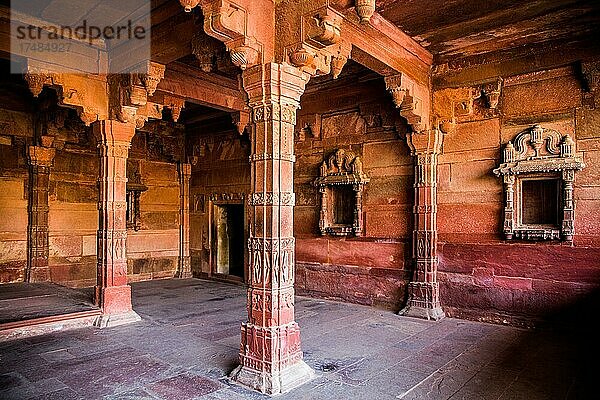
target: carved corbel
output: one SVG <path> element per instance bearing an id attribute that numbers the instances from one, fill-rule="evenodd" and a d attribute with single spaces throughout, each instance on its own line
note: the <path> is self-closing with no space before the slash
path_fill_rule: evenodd
<path id="1" fill-rule="evenodd" d="M 429 89 L 421 86 L 402 73 L 397 75 L 389 76 L 385 77 L 386 88 L 391 94 L 395 105 L 400 111 L 400 115 L 405 118 L 415 132 L 419 132 L 428 129 L 429 125 L 430 102 L 429 99 Z"/>
<path id="2" fill-rule="evenodd" d="M 194 8 L 199 5 L 200 0 L 180 0 L 180 3 L 184 9 L 185 12 L 191 12 L 193 8 Z"/>
<path id="3" fill-rule="evenodd" d="M 202 71 L 207 72 L 213 71 L 214 65 L 214 60 L 217 53 L 221 50 L 222 46 L 221 42 L 214 38 L 209 36 L 203 32 L 197 32 L 193 37 L 191 43 L 192 53 L 196 58 Z"/>
<path id="4" fill-rule="evenodd" d="M 362 24 L 368 24 L 371 18 L 375 11 L 375 0 L 355 0 L 355 8 L 358 15 Z"/>
<path id="5" fill-rule="evenodd" d="M 302 114 L 297 117 L 298 118 L 296 126 L 296 136 L 299 141 L 304 141 L 308 137 L 318 140 L 322 139 L 321 138 L 321 114 L 314 114 L 302 115 Z"/>
<path id="6" fill-rule="evenodd" d="M 29 61 L 24 72 L 24 77 L 28 84 L 32 93 L 35 97 L 39 96 L 45 86 L 51 87 L 56 90 L 58 97 L 59 105 L 75 109 L 83 122 L 88 125 L 97 120 L 108 117 L 107 104 L 106 81 L 104 77 L 73 74 L 65 73 L 61 74 L 49 72 L 49 69 Z"/>
<path id="7" fill-rule="evenodd" d="M 165 65 L 153 62 L 148 62 L 148 68 L 147 73 L 140 76 L 142 82 L 146 90 L 148 96 L 152 96 L 155 92 L 159 83 L 164 77 L 166 67 Z"/>
<path id="8" fill-rule="evenodd" d="M 244 37 L 239 40 L 232 41 L 225 43 L 226 46 L 230 53 L 233 64 L 243 70 L 259 63 L 260 59 L 260 45 L 253 39 Z"/>
<path id="9" fill-rule="evenodd" d="M 239 111 L 239 112 L 231 114 L 233 123 L 236 127 L 239 134 L 242 136 L 246 128 L 250 123 L 250 113 L 246 111 Z"/>
<path id="10" fill-rule="evenodd" d="M 486 99 L 488 107 L 494 111 L 497 107 L 500 99 L 502 88 L 503 81 L 502 78 L 498 78 L 496 81 L 488 83 L 482 85 L 481 90 Z"/>
<path id="11" fill-rule="evenodd" d="M 33 67 L 34 68 L 28 68 L 24 75 L 24 79 L 25 79 L 34 97 L 38 97 L 41 93 L 45 85 L 49 86 L 53 84 L 53 78 L 55 75 L 45 70 Z"/>
<path id="12" fill-rule="evenodd" d="M 313 13 L 306 15 L 303 19 L 305 22 L 307 33 L 306 39 L 307 43 L 317 48 L 321 48 L 336 44 L 340 41 L 341 35 L 341 27 L 342 17 L 328 7 L 326 7 L 315 14 Z"/>
<path id="13" fill-rule="evenodd" d="M 182 110 L 185 104 L 185 100 L 182 98 L 174 96 L 165 96 L 163 102 L 164 106 L 170 110 L 174 122 L 178 122 Z"/>
<path id="14" fill-rule="evenodd" d="M 334 80 L 338 78 L 343 68 L 347 62 L 350 56 L 351 49 L 351 45 L 342 41 L 337 47 L 333 49 L 332 53 L 331 64 L 331 72 Z"/>
<path id="15" fill-rule="evenodd" d="M 210 36 L 215 38 L 224 43 L 231 56 L 233 63 L 243 70 L 260 62 L 261 58 L 261 45 L 252 37 L 247 33 L 248 19 L 248 12 L 241 7 L 226 0 L 203 0 L 195 3 L 201 6 L 204 17 L 204 31 Z"/>
<path id="16" fill-rule="evenodd" d="M 445 89 L 434 92 L 433 97 L 433 110 L 435 126 L 444 133 L 449 134 L 453 133 L 459 120 L 472 116 L 474 111 L 474 100 L 480 97 L 484 87 L 475 88 L 471 87 L 465 87 L 463 88 L 453 88 Z"/>
<path id="17" fill-rule="evenodd" d="M 150 118 L 155 119 L 162 119 L 163 105 L 148 101 L 146 104 L 138 109 L 135 116 L 136 126 L 137 129 L 141 129 Z"/>
<path id="18" fill-rule="evenodd" d="M 582 72 L 583 100 L 583 104 L 590 109 L 594 109 L 596 107 L 597 99 L 596 101 L 597 96 L 596 95 L 600 90 L 600 62 L 590 62 L 581 64 Z"/>
<path id="19" fill-rule="evenodd" d="M 124 123 L 135 122 L 136 118 L 137 108 L 146 104 L 147 98 L 147 93 L 145 88 L 137 76 L 128 74 L 113 74 L 108 77 L 109 95 L 109 105 L 110 119 L 119 121 Z"/>

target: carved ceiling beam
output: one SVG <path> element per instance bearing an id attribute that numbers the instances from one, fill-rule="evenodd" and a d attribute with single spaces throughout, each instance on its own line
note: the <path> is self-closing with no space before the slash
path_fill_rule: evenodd
<path id="1" fill-rule="evenodd" d="M 243 111 L 247 109 L 243 93 L 239 86 L 238 82 L 235 80 L 201 71 L 200 69 L 181 64 L 171 64 L 165 73 L 165 78 L 158 84 L 157 91 L 152 100 L 158 103 L 164 104 L 161 99 L 162 96 L 171 96 L 180 97 L 190 101 L 229 112 L 234 111 Z"/>

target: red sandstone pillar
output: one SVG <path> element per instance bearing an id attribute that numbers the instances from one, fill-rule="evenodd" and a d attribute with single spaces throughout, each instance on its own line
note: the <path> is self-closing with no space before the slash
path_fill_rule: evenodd
<path id="1" fill-rule="evenodd" d="M 48 264 L 49 248 L 48 216 L 49 208 L 48 198 L 50 169 L 55 156 L 55 149 L 50 147 L 42 146 L 30 146 L 28 156 L 30 167 L 29 193 L 28 244 L 28 265 L 25 282 L 46 282 L 51 280 L 50 272 Z"/>
<path id="2" fill-rule="evenodd" d="M 126 218 L 126 185 L 127 179 L 126 168 L 129 146 L 135 132 L 135 125 L 108 120 L 96 122 L 93 126 L 93 131 L 98 143 L 100 158 L 99 193 L 99 227 L 97 237 L 98 242 L 97 283 L 95 292 L 96 302 L 102 311 L 102 315 L 96 320 L 95 325 L 102 327 L 119 325 L 139 320 L 139 316 L 132 310 L 131 297 L 131 288 L 127 283 L 127 260 L 126 243 L 127 239 Z"/>
<path id="3" fill-rule="evenodd" d="M 442 132 L 436 129 L 432 129 L 408 135 L 408 143 L 415 161 L 414 205 L 413 210 L 414 219 L 413 242 L 413 257 L 415 261 L 415 272 L 408 288 L 409 294 L 407 306 L 400 312 L 405 315 L 437 320 L 445 316 L 440 304 L 439 291 L 439 283 L 437 279 L 438 260 L 437 255 L 437 157 L 440 152 L 443 138 Z"/>
<path id="4" fill-rule="evenodd" d="M 294 320 L 294 304 L 295 240 L 293 236 L 293 208 L 295 200 L 293 189 L 293 169 L 295 158 L 293 153 L 295 117 L 301 95 L 309 76 L 290 66 L 272 63 L 253 67 L 243 72 L 243 85 L 249 97 L 249 105 L 252 110 L 252 143 L 251 162 L 252 192 L 249 202 L 251 209 L 251 220 L 249 244 L 250 256 L 250 265 L 247 309 L 248 321 L 242 325 L 242 334 L 240 350 L 240 366 L 231 373 L 231 380 L 269 395 L 286 392 L 310 380 L 314 373 L 304 362 L 300 342 L 300 332 L 298 324 Z"/>
<path id="5" fill-rule="evenodd" d="M 190 188 L 191 166 L 189 163 L 179 163 L 179 171 L 180 204 L 179 244 L 179 256 L 177 277 L 182 278 L 192 278 L 190 256 Z"/>

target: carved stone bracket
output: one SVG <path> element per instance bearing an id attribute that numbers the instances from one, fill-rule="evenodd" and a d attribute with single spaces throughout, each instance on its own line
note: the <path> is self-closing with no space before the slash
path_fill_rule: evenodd
<path id="1" fill-rule="evenodd" d="M 574 212 L 573 187 L 576 172 L 584 168 L 583 155 L 575 152 L 575 144 L 569 135 L 562 135 L 556 131 L 536 125 L 516 135 L 513 141 L 507 143 L 503 153 L 503 163 L 492 172 L 498 176 L 503 177 L 505 192 L 504 234 L 507 239 L 548 240 L 562 239 L 568 241 L 573 240 L 575 216 Z M 546 179 L 557 180 L 560 184 L 559 195 L 557 199 L 557 204 L 560 209 L 560 214 L 556 220 L 557 224 L 537 224 L 528 223 L 523 216 L 523 196 L 522 185 L 524 180 Z M 562 200 L 562 205 L 558 204 L 558 199 Z"/>
<path id="2" fill-rule="evenodd" d="M 181 112 L 185 105 L 185 99 L 175 96 L 165 95 L 163 99 L 163 103 L 166 108 L 170 109 L 172 117 L 174 122 L 178 122 L 179 118 L 180 118 Z"/>
<path id="3" fill-rule="evenodd" d="M 56 90 L 60 105 L 76 109 L 83 122 L 88 126 L 94 121 L 108 118 L 108 95 L 106 89 L 106 78 L 103 76 L 92 76 L 77 74 L 59 73 L 52 73 L 50 67 L 33 61 L 29 61 L 24 72 L 24 78 L 28 84 L 32 94 L 36 97 L 41 93 L 44 87 L 50 87 Z"/>
<path id="4" fill-rule="evenodd" d="M 231 114 L 233 123 L 236 127 L 239 134 L 243 135 L 246 129 L 250 124 L 250 113 L 245 111 L 238 111 L 240 112 L 233 113 Z"/>
<path id="5" fill-rule="evenodd" d="M 158 115 L 158 110 L 155 106 L 147 107 L 148 97 L 153 95 L 161 79 L 164 78 L 165 66 L 154 62 L 149 62 L 146 66 L 146 73 L 138 73 L 114 74 L 108 76 L 110 118 L 124 123 L 135 122 L 138 127 L 142 126 L 147 119 Z"/>
<path id="6" fill-rule="evenodd" d="M 205 72 L 212 72 L 215 65 L 216 57 L 223 47 L 223 44 L 216 39 L 208 35 L 202 31 L 203 32 L 197 32 L 193 37 L 191 42 L 192 54 L 195 56 L 199 63 L 200 68 Z"/>
<path id="7" fill-rule="evenodd" d="M 361 24 L 368 24 L 371 18 L 375 11 L 375 0 L 355 0 L 355 6 L 356 12 L 359 17 Z"/>
<path id="8" fill-rule="evenodd" d="M 589 62 L 582 64 L 582 71 L 584 91 L 583 92 L 583 102 L 585 106 L 591 109 L 595 109 L 598 104 L 598 97 L 597 95 L 600 90 L 600 62 Z"/>
<path id="9" fill-rule="evenodd" d="M 419 84 L 411 79 L 406 74 L 399 74 L 385 77 L 386 88 L 391 94 L 395 105 L 400 111 L 400 115 L 405 118 L 412 128 L 414 132 L 420 132 L 428 129 L 431 109 L 430 92 L 429 88 Z"/>
<path id="10" fill-rule="evenodd" d="M 200 4 L 204 18 L 204 30 L 208 35 L 213 37 L 224 43 L 231 56 L 232 62 L 243 70 L 261 62 L 262 45 L 253 37 L 248 33 L 248 11 L 241 6 L 227 0 L 179 0 L 187 13 Z M 205 70 L 209 68 L 208 55 L 201 55 L 201 65 Z M 199 50 L 193 54 L 199 54 Z"/>

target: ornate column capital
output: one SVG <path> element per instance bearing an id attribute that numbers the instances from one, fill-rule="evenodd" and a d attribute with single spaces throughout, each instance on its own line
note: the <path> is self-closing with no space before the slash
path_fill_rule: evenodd
<path id="1" fill-rule="evenodd" d="M 441 153 L 444 135 L 439 129 L 429 129 L 424 131 L 407 134 L 407 143 L 411 151 L 411 155 L 416 156 L 424 154 L 439 154 Z"/>
<path id="2" fill-rule="evenodd" d="M 32 166 L 51 167 L 53 163 L 56 152 L 55 148 L 39 146 L 29 146 L 28 157 L 29 162 Z"/>

